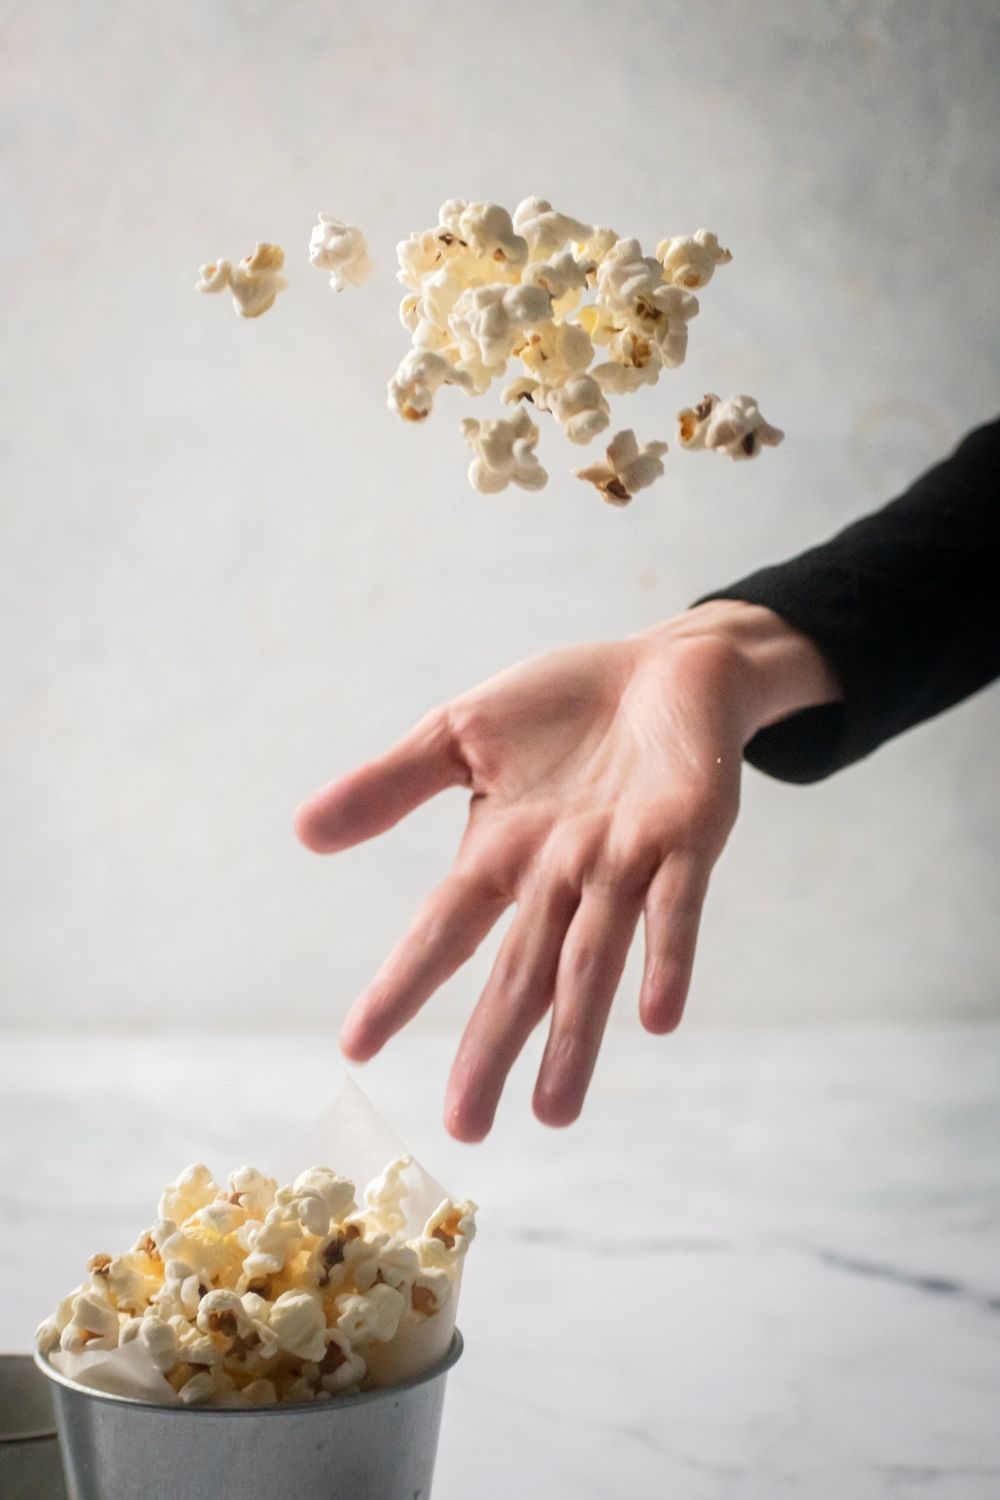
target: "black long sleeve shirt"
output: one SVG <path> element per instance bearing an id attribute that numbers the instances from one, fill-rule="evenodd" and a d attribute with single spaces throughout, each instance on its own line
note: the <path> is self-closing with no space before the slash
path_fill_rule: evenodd
<path id="1" fill-rule="evenodd" d="M 949 458 L 927 471 L 906 493 L 817 546 L 784 563 L 764 568 L 704 598 L 739 600 L 768 607 L 814 641 L 840 679 L 843 702 L 807 709 L 759 732 L 745 749 L 749 762 L 779 779 L 803 783 L 819 780 L 865 756 L 888 739 L 952 706 L 1000 675 L 1000 423 L 998 419 L 971 432 Z"/>

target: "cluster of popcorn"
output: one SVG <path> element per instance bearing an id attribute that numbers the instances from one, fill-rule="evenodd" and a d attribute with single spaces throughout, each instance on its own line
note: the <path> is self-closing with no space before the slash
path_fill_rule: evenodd
<path id="1" fill-rule="evenodd" d="M 284 1188 L 252 1167 L 238 1168 L 221 1187 L 204 1165 L 189 1166 L 160 1196 L 157 1220 L 123 1256 L 93 1255 L 86 1280 L 63 1300 L 36 1333 L 42 1353 L 109 1351 L 137 1340 L 184 1403 L 236 1406 L 322 1400 L 363 1388 L 368 1352 L 375 1344 L 389 1344 L 408 1327 L 434 1317 L 451 1298 L 460 1264 L 475 1233 L 475 1204 L 444 1200 L 417 1237 L 404 1238 L 404 1156 L 368 1185 L 358 1206 L 354 1185 L 325 1167 L 310 1168 Z"/>
<path id="2" fill-rule="evenodd" d="M 468 473 L 475 490 L 498 493 L 512 484 L 531 491 L 543 488 L 549 478 L 535 451 L 541 433 L 525 407 L 550 415 L 570 442 L 585 446 L 611 425 L 610 398 L 630 395 L 685 362 L 689 323 L 700 311 L 696 295 L 733 256 L 708 229 L 659 241 L 655 256 L 644 256 L 640 242 L 559 212 L 545 199 L 527 198 L 511 213 L 497 204 L 450 199 L 441 206 L 436 227 L 413 233 L 397 246 L 398 277 L 406 289 L 399 311 L 412 345 L 388 384 L 388 406 L 409 423 L 427 420 L 441 386 L 456 386 L 468 396 L 483 395 L 518 360 L 522 373 L 502 387 L 502 402 L 517 409 L 511 417 L 462 421 L 462 432 L 473 454 Z M 782 441 L 783 433 L 764 420 L 752 396 L 736 396 L 725 402 L 711 394 L 677 414 L 681 448 L 716 450 L 736 459 L 750 458 Z M 230 289 L 238 314 L 255 318 L 268 309 L 286 284 L 281 247 L 261 243 L 235 267 L 225 259 L 202 267 L 197 289 L 211 294 Z M 621 505 L 664 474 L 665 441 L 639 443 L 631 428 L 617 432 L 606 449 L 606 461 L 573 470 L 611 504 Z M 327 273 L 335 291 L 365 283 L 374 267 L 361 229 L 321 212 L 309 240 L 309 262 Z"/>
<path id="3" fill-rule="evenodd" d="M 518 360 L 523 371 L 502 389 L 503 403 L 520 408 L 513 417 L 486 421 L 464 420 L 461 429 L 474 455 L 468 475 L 475 489 L 494 494 L 511 484 L 534 490 L 548 479 L 535 454 L 540 429 L 523 413 L 526 404 L 551 415 L 571 443 L 586 444 L 611 425 L 609 398 L 631 394 L 685 361 L 689 324 L 700 309 L 695 295 L 732 256 L 709 230 L 662 240 L 654 257 L 644 255 L 639 241 L 560 213 L 545 199 L 528 198 L 510 214 L 501 205 L 453 199 L 442 204 L 436 227 L 413 233 L 397 247 L 400 281 L 407 290 L 399 311 L 412 345 L 388 387 L 390 408 L 410 422 L 426 420 L 440 386 L 453 384 L 469 395 L 480 395 L 507 375 L 509 361 Z M 613 438 L 604 463 L 573 471 L 618 506 L 663 474 L 664 442 L 639 444 L 630 428 Z"/>

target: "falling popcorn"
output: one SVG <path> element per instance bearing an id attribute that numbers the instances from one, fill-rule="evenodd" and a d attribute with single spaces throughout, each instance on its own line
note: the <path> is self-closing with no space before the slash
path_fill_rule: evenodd
<path id="1" fill-rule="evenodd" d="M 754 398 L 747 395 L 738 395 L 724 401 L 712 393 L 707 393 L 696 407 L 683 409 L 678 415 L 678 438 L 683 447 L 694 450 L 710 449 L 726 453 L 735 460 L 744 460 L 756 456 L 763 446 L 777 446 L 784 438 L 784 432 L 765 421 Z"/>
<path id="2" fill-rule="evenodd" d="M 244 318 L 255 318 L 267 311 L 273 304 L 279 292 L 289 285 L 281 272 L 284 262 L 284 251 L 278 246 L 258 241 L 253 252 L 234 267 L 230 262 L 223 260 L 202 266 L 195 290 L 212 294 L 230 290 L 236 312 Z"/>
<path id="3" fill-rule="evenodd" d="M 404 1172 L 411 1162 L 405 1157 L 393 1162 L 366 1189 L 359 1209 L 353 1184 L 324 1167 L 310 1168 L 284 1188 L 251 1167 L 240 1168 L 220 1187 L 204 1165 L 189 1167 L 161 1195 L 158 1220 L 125 1256 L 93 1255 L 87 1277 L 38 1328 L 35 1341 L 42 1354 L 112 1353 L 135 1343 L 184 1404 L 244 1406 L 327 1399 L 367 1387 L 372 1346 L 391 1344 L 436 1315 L 454 1296 L 462 1263 L 475 1232 L 475 1205 L 444 1200 L 414 1237 L 404 1238 Z"/>
<path id="4" fill-rule="evenodd" d="M 540 432 L 525 409 L 521 407 L 513 418 L 484 421 L 468 418 L 462 422 L 462 431 L 475 456 L 469 468 L 469 478 L 473 487 L 483 493 L 496 493 L 506 489 L 511 482 L 526 490 L 538 490 L 546 484 L 548 476 L 539 463 L 534 451 Z"/>
<path id="5" fill-rule="evenodd" d="M 702 288 L 710 281 L 717 266 L 727 264 L 732 260 L 732 252 L 722 247 L 714 233 L 700 228 L 693 236 L 665 239 L 658 244 L 656 254 L 669 281 L 675 285 L 691 290 Z"/>
<path id="6" fill-rule="evenodd" d="M 423 421 L 432 410 L 434 395 L 442 384 L 454 384 L 471 390 L 472 382 L 470 376 L 442 356 L 431 351 L 412 350 L 401 363 L 396 375 L 389 383 L 389 405 L 408 421 Z"/>
<path id="7" fill-rule="evenodd" d="M 610 425 L 610 398 L 628 396 L 685 362 L 689 323 L 701 310 L 695 294 L 732 255 L 708 229 L 660 241 L 656 256 L 645 255 L 639 241 L 557 211 L 547 199 L 524 199 L 510 215 L 499 205 L 450 198 L 440 209 L 436 227 L 414 232 L 398 245 L 399 279 L 406 290 L 399 314 L 411 337 L 411 350 L 389 384 L 389 404 L 408 420 L 422 420 L 430 411 L 435 390 L 443 383 L 459 384 L 468 395 L 481 396 L 501 377 L 508 377 L 501 398 L 506 405 L 530 404 L 551 416 L 571 443 L 585 444 Z M 468 474 L 474 487 L 493 494 L 512 483 L 535 489 L 547 481 L 533 450 L 539 433 L 527 415 L 515 419 L 466 423 L 462 429 L 476 454 Z M 609 500 L 625 504 L 633 491 L 662 473 L 661 445 L 652 444 L 623 463 L 637 462 L 629 487 L 619 472 L 595 465 L 598 486 Z M 517 361 L 521 372 L 511 381 L 507 367 Z M 519 422 L 525 437 L 515 435 L 510 421 Z"/>
<path id="8" fill-rule="evenodd" d="M 374 270 L 365 237 L 359 228 L 346 224 L 329 214 L 320 212 L 317 225 L 312 230 L 309 245 L 309 257 L 311 265 L 330 273 L 330 285 L 339 293 L 346 285 L 361 286 Z"/>
<path id="9" fill-rule="evenodd" d="M 606 449 L 606 462 L 575 470 L 575 476 L 594 485 L 608 503 L 619 506 L 628 504 L 636 492 L 649 486 L 665 472 L 662 457 L 668 450 L 665 441 L 651 441 L 640 448 L 633 431 L 627 429 L 616 434 Z"/>

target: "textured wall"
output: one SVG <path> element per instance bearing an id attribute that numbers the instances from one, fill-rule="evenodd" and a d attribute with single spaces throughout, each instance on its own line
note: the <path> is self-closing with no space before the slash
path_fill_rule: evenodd
<path id="1" fill-rule="evenodd" d="M 0 806 L 0 1004 L 6 1022 L 332 1019 L 371 971 L 428 883 L 444 870 L 464 812 L 457 793 L 374 846 L 323 864 L 292 842 L 289 817 L 301 794 L 393 738 L 432 703 L 520 656 L 561 642 L 624 633 L 672 613 L 700 590 L 813 541 L 884 498 L 997 406 L 1000 12 L 994 0 L 662 4 L 284 3 L 249 0 L 3 5 L 2 443 L 3 777 Z M 753 390 L 789 440 L 751 467 L 671 454 L 666 482 L 620 513 L 563 474 L 558 444 L 548 444 L 555 481 L 540 495 L 475 496 L 466 485 L 455 398 L 425 430 L 398 424 L 384 408 L 384 383 L 403 349 L 391 247 L 453 193 L 508 202 L 531 192 L 648 240 L 709 224 L 737 256 L 704 295 L 687 365 L 633 404 L 647 434 L 702 389 Z M 997 963 L 988 926 L 997 909 L 999 703 L 994 690 L 823 786 L 796 790 L 749 775 L 743 817 L 714 885 L 695 985 L 700 1016 L 975 1015 L 997 1006 Z M 294 285 L 268 317 L 248 324 L 191 290 L 199 261 L 244 253 L 259 236 L 287 245 Z M 303 255 L 314 212 L 324 207 L 365 225 L 380 267 L 368 287 L 335 300 Z M 429 1007 L 429 1022 L 466 1009 L 486 955 Z"/>

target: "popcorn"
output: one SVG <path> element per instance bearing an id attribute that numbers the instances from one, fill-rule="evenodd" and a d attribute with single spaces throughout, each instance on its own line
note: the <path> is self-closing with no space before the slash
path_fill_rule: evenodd
<path id="1" fill-rule="evenodd" d="M 539 435 L 537 427 L 522 406 L 513 418 L 482 422 L 468 418 L 462 421 L 462 431 L 475 456 L 469 468 L 469 477 L 473 487 L 483 493 L 497 493 L 513 483 L 524 489 L 535 490 L 542 488 L 547 481 L 547 473 L 540 465 L 534 451 Z"/>
<path id="2" fill-rule="evenodd" d="M 381 1360 L 369 1371 L 366 1348 L 391 1341 L 436 1316 L 452 1300 L 459 1259 L 474 1232 L 473 1206 L 444 1203 L 419 1237 L 405 1238 L 405 1174 L 411 1159 L 400 1156 L 364 1189 L 360 1210 L 354 1184 L 326 1167 L 310 1167 L 284 1187 L 249 1166 L 236 1169 L 221 1190 L 204 1164 L 190 1167 L 162 1192 L 157 1222 L 124 1255 L 97 1254 L 87 1264 L 87 1279 L 60 1302 L 35 1332 L 38 1349 L 54 1358 L 133 1346 L 147 1358 L 150 1373 L 160 1372 L 184 1404 L 246 1407 L 292 1401 L 328 1400 L 387 1378 Z"/>
<path id="3" fill-rule="evenodd" d="M 319 1362 L 326 1352 L 326 1322 L 322 1303 L 315 1293 L 305 1289 L 283 1292 L 271 1307 L 270 1326 L 280 1349 L 301 1358 Z"/>
<path id="4" fill-rule="evenodd" d="M 610 424 L 609 407 L 599 383 L 588 374 L 573 376 L 563 385 L 543 394 L 544 409 L 551 411 L 569 439 L 575 443 L 586 443 Z M 541 404 L 536 395 L 535 404 Z"/>
<path id="5" fill-rule="evenodd" d="M 422 1318 L 434 1316 L 447 1302 L 451 1296 L 453 1288 L 451 1277 L 445 1269 L 431 1266 L 423 1266 L 418 1272 L 409 1288 L 411 1309 L 414 1314 Z"/>
<path id="6" fill-rule="evenodd" d="M 454 303 L 449 324 L 457 340 L 461 362 L 479 359 L 486 367 L 504 366 L 528 329 L 549 320 L 552 309 L 552 298 L 543 287 L 534 285 L 507 286 L 502 284 L 477 286 L 462 293 Z"/>
<path id="7" fill-rule="evenodd" d="M 596 262 L 591 260 L 578 260 L 571 250 L 564 250 L 554 255 L 548 260 L 531 264 L 525 270 L 525 282 L 542 288 L 549 293 L 554 302 L 563 303 L 562 311 L 566 311 L 565 300 L 570 293 L 583 291 L 587 288 L 590 278 L 596 270 Z"/>
<path id="8" fill-rule="evenodd" d="M 339 293 L 347 285 L 360 286 L 367 280 L 374 268 L 363 233 L 359 228 L 345 224 L 330 214 L 320 213 L 318 222 L 311 232 L 309 247 L 310 263 L 320 269 L 330 272 L 330 284 Z"/>
<path id="9" fill-rule="evenodd" d="M 406 1192 L 404 1173 L 412 1164 L 412 1159 L 407 1156 L 402 1156 L 389 1164 L 383 1173 L 369 1184 L 365 1191 L 365 1218 L 378 1229 L 392 1235 L 405 1226 L 405 1216 L 400 1203 Z"/>
<path id="10" fill-rule="evenodd" d="M 497 204 L 479 203 L 468 204 L 463 199 L 451 199 L 441 206 L 439 217 L 441 227 L 485 257 L 512 268 L 522 266 L 528 258 L 528 242 L 516 231 L 508 212 Z"/>
<path id="11" fill-rule="evenodd" d="M 175 1225 L 181 1223 L 199 1209 L 213 1201 L 219 1195 L 219 1189 L 207 1167 L 202 1164 L 196 1164 L 185 1169 L 174 1182 L 166 1187 L 160 1197 L 157 1211 L 160 1221 L 172 1221 Z"/>
<path id="12" fill-rule="evenodd" d="M 665 275 L 672 284 L 691 290 L 699 289 L 710 281 L 717 266 L 730 263 L 733 253 L 720 245 L 716 235 L 705 229 L 700 229 L 692 236 L 677 237 L 663 240 L 657 245 L 656 256 L 662 264 Z"/>
<path id="13" fill-rule="evenodd" d="M 282 1272 L 287 1262 L 299 1251 L 303 1236 L 303 1230 L 298 1218 L 294 1203 L 277 1203 L 269 1211 L 263 1225 L 251 1228 L 245 1239 L 249 1252 L 243 1262 L 244 1273 L 250 1278 Z"/>
<path id="14" fill-rule="evenodd" d="M 117 1311 L 105 1292 L 87 1289 L 74 1296 L 70 1317 L 61 1331 L 59 1346 L 64 1352 L 78 1353 L 84 1350 L 109 1350 L 118 1347 L 120 1326 Z"/>
<path id="15" fill-rule="evenodd" d="M 302 1172 L 293 1184 L 296 1194 L 310 1194 L 322 1199 L 326 1205 L 331 1220 L 335 1223 L 342 1223 L 356 1208 L 354 1185 L 331 1170 L 323 1167 L 315 1167 Z M 366 1193 L 372 1190 L 370 1184 Z"/>
<path id="16" fill-rule="evenodd" d="M 638 355 L 645 355 L 645 363 L 621 363 L 610 361 L 592 367 L 588 373 L 595 380 L 606 395 L 632 394 L 644 385 L 657 383 L 662 366 L 658 357 L 654 357 L 655 351 L 647 346 L 644 350 L 637 339 L 632 352 Z"/>
<path id="17" fill-rule="evenodd" d="M 396 374 L 389 383 L 389 405 L 408 421 L 422 421 L 428 416 L 433 406 L 434 396 L 442 384 L 453 384 L 467 390 L 472 388 L 471 377 L 442 356 L 429 351 L 412 350 L 401 362 Z"/>
<path id="18" fill-rule="evenodd" d="M 148 1314 L 141 1318 L 132 1318 L 121 1328 L 120 1341 L 123 1345 L 137 1338 L 146 1350 L 154 1366 L 162 1373 L 167 1373 L 175 1363 L 180 1348 L 177 1330 L 170 1323 Z"/>
<path id="19" fill-rule="evenodd" d="M 320 1383 L 323 1391 L 332 1395 L 357 1389 L 366 1373 L 366 1361 L 353 1347 L 346 1336 L 337 1329 L 329 1329 L 327 1349 L 323 1359 L 319 1361 Z"/>
<path id="20" fill-rule="evenodd" d="M 621 506 L 627 504 L 638 490 L 648 487 L 665 472 L 661 456 L 667 452 L 667 443 L 658 441 L 649 442 L 640 449 L 633 431 L 628 429 L 616 434 L 606 451 L 607 462 L 576 470 L 575 476 L 594 484 L 608 503 Z"/>
<path id="21" fill-rule="evenodd" d="M 279 292 L 287 287 L 287 280 L 280 274 L 284 263 L 284 252 L 279 246 L 258 241 L 253 252 L 235 266 L 224 260 L 207 264 L 201 267 L 196 290 L 206 293 L 218 293 L 228 288 L 232 294 L 235 311 L 244 318 L 254 318 L 266 312 L 273 304 Z"/>
<path id="22" fill-rule="evenodd" d="M 353 1278 L 359 1291 L 365 1292 L 378 1282 L 391 1286 L 400 1291 L 407 1292 L 420 1270 L 420 1262 L 417 1252 L 398 1237 L 383 1236 L 384 1244 L 377 1245 L 376 1254 L 357 1267 Z"/>
<path id="23" fill-rule="evenodd" d="M 593 232 L 591 226 L 554 210 L 548 201 L 534 196 L 522 201 L 515 210 L 513 217 L 513 228 L 523 236 L 529 247 L 532 260 L 546 259 L 560 251 L 569 241 L 584 242 Z"/>
<path id="24" fill-rule="evenodd" d="M 593 345 L 587 330 L 579 323 L 554 321 L 543 324 L 532 333 L 521 347 L 515 350 L 525 367 L 549 386 L 561 385 L 573 375 L 584 372 L 593 357 Z"/>
<path id="25" fill-rule="evenodd" d="M 277 1185 L 276 1181 L 251 1167 L 243 1166 L 231 1173 L 228 1179 L 230 1201 L 243 1207 L 246 1211 L 248 1218 L 263 1220 L 273 1203 Z"/>
<path id="26" fill-rule="evenodd" d="M 784 439 L 784 432 L 767 423 L 760 412 L 755 399 L 747 395 L 737 395 L 724 402 L 714 393 L 707 393 L 696 407 L 683 409 L 678 415 L 678 436 L 682 446 L 689 449 L 711 449 L 726 453 L 735 460 L 744 460 L 756 456 L 763 446 L 777 446 Z"/>
<path id="27" fill-rule="evenodd" d="M 220 1370 L 203 1370 L 193 1375 L 179 1388 L 177 1394 L 185 1405 L 206 1404 L 222 1395 L 235 1389 L 235 1383 L 231 1376 Z"/>
<path id="28" fill-rule="evenodd" d="M 337 1328 L 352 1346 L 361 1347 L 373 1342 L 387 1343 L 395 1336 L 406 1306 L 406 1300 L 400 1291 L 390 1286 L 379 1283 L 374 1285 L 366 1295 L 349 1294 L 338 1297 L 335 1304 L 338 1313 Z"/>
<path id="29" fill-rule="evenodd" d="M 427 1222 L 423 1234 L 424 1239 L 436 1239 L 448 1249 L 463 1255 L 476 1234 L 475 1215 L 478 1207 L 468 1199 L 456 1205 L 449 1199 L 445 1199 Z"/>

